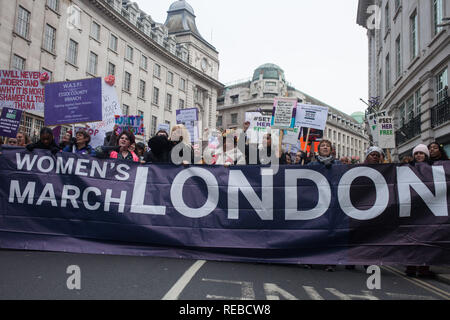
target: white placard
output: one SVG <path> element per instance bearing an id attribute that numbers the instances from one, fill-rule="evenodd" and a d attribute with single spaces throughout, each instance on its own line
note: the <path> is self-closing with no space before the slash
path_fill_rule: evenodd
<path id="1" fill-rule="evenodd" d="M 382 111 L 380 112 L 368 115 L 367 119 L 369 126 L 370 132 L 373 138 L 373 141 L 375 145 L 378 145 L 378 137 L 377 122 L 377 118 L 380 117 L 384 117 L 386 116 L 386 112 L 384 111 Z"/>
<path id="2" fill-rule="evenodd" d="M 260 112 L 245 112 L 245 121 L 249 121 L 250 125 L 246 133 L 248 142 L 254 144 L 258 143 L 262 143 L 262 140 L 265 134 L 270 133 L 271 129 L 271 117 L 262 115 Z"/>
<path id="3" fill-rule="evenodd" d="M 169 135 L 170 133 L 170 125 L 165 123 L 160 123 L 162 124 L 159 124 L 157 128 L 157 132 L 161 131 L 159 130 L 163 130 L 166 131 Z"/>
<path id="4" fill-rule="evenodd" d="M 298 103 L 297 99 L 289 99 L 277 98 L 274 102 L 273 115 L 272 113 L 271 127 L 274 129 L 293 129 L 295 122 L 295 111 Z"/>
<path id="5" fill-rule="evenodd" d="M 378 145 L 379 147 L 385 149 L 392 149 L 396 148 L 395 139 L 395 134 L 393 118 L 391 117 L 379 117 L 377 120 L 377 125 Z"/>
<path id="6" fill-rule="evenodd" d="M 86 127 L 91 136 L 91 146 L 95 148 L 104 144 L 104 140 L 107 132 L 113 131 L 115 123 L 115 115 L 123 115 L 122 109 L 120 105 L 115 87 L 106 84 L 103 79 L 102 84 L 102 105 L 103 121 L 100 122 L 88 123 Z"/>
<path id="7" fill-rule="evenodd" d="M 0 70 L 0 108 L 6 107 L 26 111 L 34 111 L 42 113 L 44 112 L 44 87 L 40 80 L 40 72 L 11 70 Z"/>
<path id="8" fill-rule="evenodd" d="M 297 127 L 311 128 L 321 130 L 325 130 L 327 120 L 328 116 L 328 107 L 312 105 L 308 104 L 299 104 L 297 108 L 296 124 L 294 125 Z"/>

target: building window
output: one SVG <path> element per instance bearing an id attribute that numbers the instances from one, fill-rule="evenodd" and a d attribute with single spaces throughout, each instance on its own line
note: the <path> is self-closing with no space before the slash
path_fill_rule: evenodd
<path id="1" fill-rule="evenodd" d="M 129 115 L 129 106 L 125 104 L 123 104 L 122 107 L 122 111 L 123 115 Z"/>
<path id="2" fill-rule="evenodd" d="M 170 110 L 172 110 L 172 96 L 171 94 L 167 94 L 166 99 L 166 110 L 172 111 Z"/>
<path id="3" fill-rule="evenodd" d="M 55 51 L 56 29 L 51 26 L 47 24 L 46 24 L 44 36 L 44 49 L 50 52 L 55 52 Z"/>
<path id="4" fill-rule="evenodd" d="M 70 63 L 73 65 L 77 65 L 78 44 L 78 43 L 71 39 L 70 39 L 69 43 L 67 59 L 69 63 Z"/>
<path id="5" fill-rule="evenodd" d="M 151 132 L 151 134 L 153 137 L 156 133 L 157 127 L 157 118 L 156 116 L 152 116 Z"/>
<path id="6" fill-rule="evenodd" d="M 388 2 L 385 7 L 385 33 L 388 33 L 390 30 L 390 13 L 389 2 Z"/>
<path id="7" fill-rule="evenodd" d="M 12 67 L 13 70 L 17 70 L 21 71 L 25 69 L 25 59 L 19 56 L 14 54 L 13 56 Z"/>
<path id="8" fill-rule="evenodd" d="M 25 127 L 25 131 L 27 134 L 27 135 L 31 137 L 31 131 L 33 124 L 33 118 L 28 116 L 25 116 L 24 127 Z"/>
<path id="9" fill-rule="evenodd" d="M 435 34 L 439 33 L 442 29 L 442 27 L 438 25 L 442 24 L 443 20 L 443 7 L 442 0 L 433 0 L 433 14 L 434 30 L 434 34 Z"/>
<path id="10" fill-rule="evenodd" d="M 395 0 L 394 4 L 395 2 L 395 8 L 396 12 L 400 7 L 401 5 L 401 1 L 399 0 Z"/>
<path id="11" fill-rule="evenodd" d="M 153 89 L 153 98 L 152 103 L 156 105 L 159 105 L 159 88 L 155 87 Z"/>
<path id="12" fill-rule="evenodd" d="M 125 72 L 124 82 L 123 86 L 123 90 L 127 91 L 128 92 L 132 91 L 131 90 L 131 74 L 127 72 Z"/>
<path id="13" fill-rule="evenodd" d="M 436 89 L 437 97 L 437 103 L 438 103 L 446 99 L 448 95 L 448 72 L 446 68 L 445 70 L 436 77 L 436 81 L 437 85 Z"/>
<path id="14" fill-rule="evenodd" d="M 240 103 L 239 102 L 239 95 L 235 95 L 230 97 L 231 99 L 231 103 L 234 104 Z"/>
<path id="15" fill-rule="evenodd" d="M 401 37 L 400 34 L 396 40 L 395 46 L 396 52 L 396 77 L 398 78 L 401 76 L 402 72 L 402 68 L 401 49 Z"/>
<path id="16" fill-rule="evenodd" d="M 59 0 L 47 0 L 47 6 L 54 11 L 57 12 L 59 11 Z"/>
<path id="17" fill-rule="evenodd" d="M 407 99 L 406 103 L 407 121 L 412 121 L 410 120 L 414 119 L 414 97 L 413 95 Z"/>
<path id="18" fill-rule="evenodd" d="M 100 25 L 97 23 L 93 21 L 91 25 L 91 35 L 94 39 L 99 41 L 100 39 Z"/>
<path id="19" fill-rule="evenodd" d="M 185 108 L 185 101 L 183 99 L 179 99 L 179 109 L 181 110 Z"/>
<path id="20" fill-rule="evenodd" d="M 30 19 L 30 12 L 23 8 L 24 7 L 19 6 L 17 21 L 16 26 L 16 33 L 21 36 L 28 39 L 29 35 Z"/>
<path id="21" fill-rule="evenodd" d="M 415 93 L 415 115 L 417 116 L 421 115 L 421 97 L 422 99 L 421 89 L 418 89 Z"/>
<path id="22" fill-rule="evenodd" d="M 141 99 L 145 99 L 145 92 L 146 86 L 146 82 L 142 80 L 140 80 L 139 92 L 139 96 Z"/>
<path id="23" fill-rule="evenodd" d="M 237 125 L 237 121 L 238 115 L 236 112 L 235 114 L 231 114 L 231 124 L 233 125 Z"/>
<path id="24" fill-rule="evenodd" d="M 386 57 L 385 64 L 385 79 L 386 93 L 390 90 L 391 86 L 391 78 L 390 74 L 391 74 L 390 62 L 390 58 L 389 53 Z"/>
<path id="25" fill-rule="evenodd" d="M 89 61 L 88 72 L 93 75 L 96 75 L 97 73 L 98 59 L 98 55 L 92 52 L 90 52 Z"/>
<path id="26" fill-rule="evenodd" d="M 146 56 L 142 55 L 141 56 L 140 67 L 145 70 L 147 70 L 148 66 L 148 58 Z"/>
<path id="27" fill-rule="evenodd" d="M 381 97 L 383 96 L 382 87 L 382 80 L 383 82 L 382 75 L 382 70 L 380 69 L 378 73 L 377 86 L 377 88 L 378 96 Z"/>
<path id="28" fill-rule="evenodd" d="M 185 91 L 186 89 L 186 80 L 182 78 L 180 78 L 180 90 Z"/>
<path id="29" fill-rule="evenodd" d="M 115 76 L 116 71 L 116 67 L 113 63 L 109 62 L 108 65 L 108 75 L 113 75 Z"/>
<path id="30" fill-rule="evenodd" d="M 109 49 L 113 50 L 111 51 L 117 52 L 118 46 L 118 39 L 115 35 L 111 34 L 110 39 L 109 45 Z"/>
<path id="31" fill-rule="evenodd" d="M 218 116 L 217 121 L 217 126 L 220 127 L 222 126 L 223 118 L 222 116 Z"/>
<path id="32" fill-rule="evenodd" d="M 161 66 L 157 64 L 155 64 L 154 72 L 154 76 L 158 77 L 159 79 L 161 75 Z"/>
<path id="33" fill-rule="evenodd" d="M 167 83 L 171 85 L 173 85 L 174 78 L 174 74 L 172 72 L 168 71 L 167 76 Z"/>
<path id="34" fill-rule="evenodd" d="M 42 128 L 44 127 L 44 121 L 43 121 L 39 119 L 35 119 L 35 132 L 39 133 Z"/>
<path id="35" fill-rule="evenodd" d="M 411 54 L 411 60 L 417 57 L 419 52 L 418 27 L 418 19 L 417 12 L 416 10 L 410 18 L 410 34 Z"/>
<path id="36" fill-rule="evenodd" d="M 132 61 L 133 61 L 133 59 L 134 49 L 131 47 L 127 45 L 126 50 L 126 56 L 125 56 L 127 60 Z"/>

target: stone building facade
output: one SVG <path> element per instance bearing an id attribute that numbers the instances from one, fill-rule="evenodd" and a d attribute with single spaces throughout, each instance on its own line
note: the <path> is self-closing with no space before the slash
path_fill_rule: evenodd
<path id="1" fill-rule="evenodd" d="M 327 106 L 329 110 L 327 125 L 324 134 L 324 138 L 330 140 L 334 145 L 336 149 L 336 153 L 338 157 L 351 156 L 359 157 L 364 160 L 364 151 L 367 149 L 369 141 L 363 124 L 359 122 L 353 117 L 346 114 L 298 90 L 286 81 L 284 72 L 279 66 L 272 64 L 266 64 L 259 67 L 255 70 L 252 78 L 234 83 L 226 86 L 219 98 L 218 103 L 218 114 L 217 127 L 220 129 L 232 129 L 241 128 L 245 120 L 245 112 L 259 112 L 272 115 L 272 111 L 275 97 L 283 97 L 296 98 L 299 102 L 312 104 L 316 105 Z"/>
<path id="2" fill-rule="evenodd" d="M 450 16 L 450 3 L 445 0 L 359 0 L 357 23 L 367 29 L 369 55 L 368 59 L 369 71 L 369 97 L 378 97 L 382 109 L 395 118 L 397 149 L 395 153 L 399 158 L 410 154 L 413 148 L 421 143 L 427 144 L 436 141 L 444 145 L 450 155 L 450 107 L 447 89 L 449 77 L 448 71 L 450 63 L 450 30 L 448 21 Z"/>
<path id="3" fill-rule="evenodd" d="M 47 71 L 50 75 L 50 81 L 55 82 L 106 76 L 111 74 L 116 76 L 116 89 L 124 113 L 132 115 L 143 114 L 148 137 L 153 134 L 159 123 L 176 124 L 176 109 L 198 108 L 202 127 L 213 126 L 216 118 L 217 93 L 224 86 L 218 81 L 219 61 L 217 50 L 200 35 L 195 23 L 194 9 L 184 0 L 174 2 L 169 8 L 166 23 L 155 22 L 150 15 L 140 10 L 137 4 L 128 0 L 0 0 L 0 69 L 39 71 Z M 43 126 L 43 114 L 27 113 L 23 118 L 23 128 L 32 135 Z"/>

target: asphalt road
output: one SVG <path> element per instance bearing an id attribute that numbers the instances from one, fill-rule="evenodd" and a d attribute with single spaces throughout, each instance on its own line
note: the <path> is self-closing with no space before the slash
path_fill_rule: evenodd
<path id="1" fill-rule="evenodd" d="M 338 266 L 336 272 L 326 272 L 319 265 L 309 269 L 302 266 L 237 263 L 183 260 L 159 258 L 71 254 L 42 252 L 0 250 L 0 300 L 29 299 L 42 299 L 129 300 L 231 300 L 415 300 L 450 300 L 450 286 L 434 280 L 428 280 L 404 277 L 402 267 L 381 267 L 380 288 L 371 290 L 366 286 L 370 276 L 361 266 L 354 270 L 345 270 L 343 266 Z"/>

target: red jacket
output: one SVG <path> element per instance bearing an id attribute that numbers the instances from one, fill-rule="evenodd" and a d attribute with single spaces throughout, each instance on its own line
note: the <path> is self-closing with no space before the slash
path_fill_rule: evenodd
<path id="1" fill-rule="evenodd" d="M 118 159 L 118 152 L 114 151 L 110 153 L 110 158 L 113 159 Z M 133 159 L 134 162 L 139 162 L 140 160 L 138 156 L 133 152 L 131 152 Z"/>

